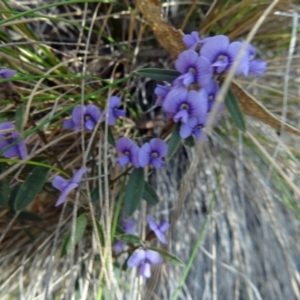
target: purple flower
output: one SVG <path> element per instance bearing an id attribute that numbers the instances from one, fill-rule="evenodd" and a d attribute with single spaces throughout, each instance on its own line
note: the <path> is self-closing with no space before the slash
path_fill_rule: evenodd
<path id="1" fill-rule="evenodd" d="M 116 121 L 116 119 L 120 116 L 125 116 L 126 112 L 125 110 L 118 109 L 118 108 L 120 105 L 121 100 L 119 97 L 115 96 L 111 96 L 109 100 L 109 109 L 108 124 L 111 125 L 115 125 Z"/>
<path id="2" fill-rule="evenodd" d="M 156 237 L 158 238 L 161 243 L 166 244 L 168 243 L 164 235 L 164 233 L 170 226 L 170 224 L 168 222 L 164 221 L 159 224 L 159 225 L 157 224 L 152 216 L 148 216 L 147 219 L 147 221 L 151 230 L 155 233 Z"/>
<path id="3" fill-rule="evenodd" d="M 140 167 L 144 167 L 147 165 L 152 165 L 157 169 L 161 168 L 164 164 L 165 163 L 161 160 L 167 153 L 167 145 L 163 140 L 158 138 L 156 138 L 149 140 L 151 141 L 146 143 L 140 148 L 138 156 Z"/>
<path id="4" fill-rule="evenodd" d="M 1 69 L 3 70 L 0 70 L 0 77 L 4 78 L 2 79 L 7 79 L 13 77 L 16 72 L 16 70 L 5 69 Z"/>
<path id="5" fill-rule="evenodd" d="M 138 159 L 138 154 L 140 149 L 133 141 L 128 138 L 123 137 L 117 140 L 116 145 L 117 150 L 123 154 L 124 155 L 117 159 L 117 164 L 118 162 L 121 167 L 123 167 L 129 163 L 132 163 L 135 168 L 139 168 L 140 167 Z"/>
<path id="6" fill-rule="evenodd" d="M 189 49 L 196 50 L 197 48 L 202 42 L 197 31 L 194 31 L 190 33 L 192 34 L 185 34 L 183 37 L 183 42 Z"/>
<path id="7" fill-rule="evenodd" d="M 250 63 L 249 70 L 249 74 L 256 76 L 260 76 L 265 72 L 267 63 L 265 61 L 253 59 L 256 57 L 256 51 L 254 47 L 250 44 L 247 49 L 249 57 L 249 65 Z"/>
<path id="8" fill-rule="evenodd" d="M 181 122 L 186 123 L 189 117 L 200 117 L 204 114 L 206 114 L 208 105 L 207 100 L 207 95 L 204 89 L 199 92 L 193 90 L 189 91 L 183 87 L 178 87 L 171 90 L 166 97 L 163 106 L 166 113 L 169 118 L 173 118 L 174 122 L 183 121 Z"/>
<path id="9" fill-rule="evenodd" d="M 208 59 L 214 68 L 217 73 L 222 73 L 229 70 L 237 56 L 239 52 L 242 47 L 242 42 L 234 42 L 230 43 L 229 38 L 223 35 L 218 35 L 216 36 L 207 38 L 203 40 L 203 45 L 200 51 L 200 55 Z M 246 77 L 249 72 L 249 62 L 248 53 L 246 52 L 243 56 L 234 74 L 239 74 L 243 73 Z"/>
<path id="10" fill-rule="evenodd" d="M 208 104 L 208 108 L 207 112 L 210 112 L 213 105 L 216 99 L 220 88 L 218 83 L 213 80 L 212 80 L 209 85 L 207 85 L 204 89 L 207 94 Z"/>
<path id="11" fill-rule="evenodd" d="M 165 98 L 171 89 L 171 87 L 170 86 L 166 86 L 160 85 L 158 84 L 155 89 L 154 92 L 155 95 L 157 96 L 156 103 L 157 106 L 162 106 Z"/>
<path id="12" fill-rule="evenodd" d="M 125 233 L 128 234 L 133 234 L 135 230 L 136 225 L 134 221 L 130 219 L 127 220 L 127 221 L 123 223 L 122 227 Z M 115 242 L 113 247 L 115 254 L 118 254 L 122 252 L 126 244 L 124 241 L 119 241 L 119 240 Z"/>
<path id="13" fill-rule="evenodd" d="M 78 131 L 82 125 L 82 120 L 86 130 L 91 131 L 94 127 L 101 117 L 101 112 L 100 110 L 97 106 L 90 104 L 86 106 L 82 105 L 79 105 L 75 106 L 72 112 L 72 119 L 64 121 L 63 126 L 66 129 L 73 129 L 76 131 Z"/>
<path id="14" fill-rule="evenodd" d="M 78 187 L 83 175 L 87 170 L 87 168 L 86 167 L 82 167 L 72 176 L 71 180 L 67 180 L 58 175 L 52 181 L 52 186 L 60 191 L 61 193 L 55 205 L 56 206 L 58 206 L 62 204 L 67 200 L 67 196 L 68 196 L 70 192 Z"/>
<path id="15" fill-rule="evenodd" d="M 21 137 L 19 133 L 15 130 L 15 126 L 10 122 L 5 122 L 1 124 L 0 125 L 0 150 L 1 150 L 7 147 L 13 143 Z M 20 157 L 24 160 L 28 155 L 27 149 L 24 141 L 22 140 L 16 144 L 4 151 L 3 155 L 5 158 Z"/>
<path id="16" fill-rule="evenodd" d="M 175 62 L 175 66 L 176 70 L 183 74 L 173 81 L 173 85 L 181 85 L 188 86 L 193 83 L 197 83 L 202 87 L 206 85 L 211 81 L 213 73 L 213 69 L 210 61 L 206 57 L 200 56 L 195 51 L 191 50 L 186 50 L 180 54 Z"/>
<path id="17" fill-rule="evenodd" d="M 197 138 L 195 139 L 199 141 L 202 135 L 202 129 L 204 128 L 206 119 L 206 116 L 204 116 L 200 118 L 191 117 L 186 124 L 181 124 L 179 132 L 180 137 L 183 139 L 187 138 L 193 134 L 193 135 Z"/>
<path id="18" fill-rule="evenodd" d="M 140 269 L 140 275 L 144 277 L 149 278 L 151 277 L 151 265 L 153 265 L 162 264 L 164 260 L 162 256 L 157 252 L 152 250 L 150 250 L 136 249 L 130 257 L 127 262 L 127 266 L 130 267 L 139 267 Z"/>

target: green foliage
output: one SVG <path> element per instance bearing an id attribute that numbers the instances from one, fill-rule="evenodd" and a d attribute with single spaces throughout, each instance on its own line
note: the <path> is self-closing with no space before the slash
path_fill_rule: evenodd
<path id="1" fill-rule="evenodd" d="M 179 135 L 179 123 L 176 123 L 173 129 L 172 134 L 168 142 L 167 158 L 170 159 L 176 152 L 180 144 L 181 140 L 180 136 Z"/>
<path id="2" fill-rule="evenodd" d="M 246 131 L 246 126 L 245 122 L 244 115 L 241 109 L 238 100 L 230 88 L 225 98 L 225 104 L 233 120 L 239 129 L 244 132 Z"/>
<path id="3" fill-rule="evenodd" d="M 6 177 L 1 180 L 0 181 L 0 206 L 6 206 L 8 202 L 10 193 L 9 181 L 7 177 Z M 0 163 L 0 174 L 2 173 L 6 170 L 6 166 L 4 163 Z"/>
<path id="4" fill-rule="evenodd" d="M 130 234 L 121 234 L 123 235 L 118 235 L 117 234 L 116 239 L 119 240 L 123 241 L 127 243 L 134 244 L 140 243 L 140 238 L 138 236 Z"/>
<path id="5" fill-rule="evenodd" d="M 48 175 L 49 169 L 42 167 L 38 166 L 33 169 L 33 170 L 31 174 L 22 185 L 16 197 L 15 202 L 15 209 L 17 210 L 21 210 L 25 208 L 33 201 L 44 185 L 47 179 Z"/>
<path id="6" fill-rule="evenodd" d="M 177 78 L 180 74 L 178 71 L 174 70 L 170 70 L 154 68 L 146 68 L 144 69 L 143 69 L 136 71 L 136 73 L 145 77 L 157 80 L 158 81 L 162 81 L 171 82 Z"/>
<path id="7" fill-rule="evenodd" d="M 136 210 L 142 198 L 144 189 L 145 182 L 144 177 L 144 169 L 142 168 L 137 168 L 132 171 L 129 180 L 125 189 L 124 202 L 124 206 L 125 212 L 128 216 L 132 215 L 135 210 Z"/>
<path id="8" fill-rule="evenodd" d="M 162 255 L 167 262 L 172 264 L 181 266 L 185 264 L 179 259 L 179 258 L 172 254 L 166 251 L 156 247 L 150 247 L 151 250 L 158 252 Z"/>
<path id="9" fill-rule="evenodd" d="M 159 202 L 159 198 L 154 188 L 147 182 L 145 182 L 144 187 L 144 189 L 142 198 L 146 200 L 148 204 L 153 205 L 157 204 Z"/>

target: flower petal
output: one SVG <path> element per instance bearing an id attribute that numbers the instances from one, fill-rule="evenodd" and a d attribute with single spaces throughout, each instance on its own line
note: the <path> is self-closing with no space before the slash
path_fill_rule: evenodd
<path id="1" fill-rule="evenodd" d="M 23 159 L 27 158 L 28 154 L 27 148 L 25 143 L 24 140 L 22 140 L 17 144 L 19 155 L 22 159 Z"/>
<path id="2" fill-rule="evenodd" d="M 124 153 L 127 151 L 129 151 L 132 146 L 133 145 L 134 145 L 133 141 L 131 139 L 124 137 L 120 138 L 116 141 L 116 148 L 119 152 Z"/>
<path id="3" fill-rule="evenodd" d="M 155 169 L 160 169 L 165 163 L 159 158 L 152 158 L 150 163 L 152 164 Z"/>
<path id="4" fill-rule="evenodd" d="M 17 145 L 15 145 L 11 147 L 3 153 L 3 156 L 6 158 L 19 157 L 19 150 Z"/>
<path id="5" fill-rule="evenodd" d="M 16 72 L 18 71 L 15 70 L 7 69 L 4 69 L 0 70 L 0 75 L 2 78 L 7 79 L 13 77 Z"/>
<path id="6" fill-rule="evenodd" d="M 245 51 L 245 52 L 239 63 L 239 64 L 235 72 L 235 74 L 244 74 L 244 76 L 247 76 L 249 73 L 249 57 L 247 51 Z M 230 57 L 230 64 L 232 65 L 242 47 L 243 43 L 239 42 L 232 42 L 229 46 L 227 51 Z"/>
<path id="7" fill-rule="evenodd" d="M 52 180 L 52 186 L 62 192 L 66 187 L 69 183 L 69 181 L 58 175 Z"/>
<path id="8" fill-rule="evenodd" d="M 132 144 L 132 146 L 130 148 L 130 161 L 133 165 L 135 168 L 139 168 L 140 166 L 139 159 L 139 155 L 140 147 L 136 146 L 138 145 Z"/>
<path id="9" fill-rule="evenodd" d="M 206 86 L 207 85 L 212 81 L 213 73 L 213 69 L 211 63 L 206 57 L 200 56 L 197 61 L 196 70 L 196 80 L 198 84 L 202 87 Z"/>
<path id="10" fill-rule="evenodd" d="M 96 106 L 92 104 L 90 104 L 86 106 L 85 116 L 86 115 L 87 115 L 91 117 L 94 122 L 95 123 L 96 123 L 100 120 L 101 116 L 101 112 L 99 108 Z"/>
<path id="11" fill-rule="evenodd" d="M 192 116 L 199 117 L 205 115 L 206 115 L 208 108 L 208 99 L 206 91 L 203 89 L 199 92 L 193 90 L 189 91 L 187 99 L 189 104 L 190 104 L 190 115 Z"/>
<path id="12" fill-rule="evenodd" d="M 203 40 L 204 43 L 200 51 L 200 55 L 205 57 L 212 63 L 214 63 L 220 55 L 224 54 L 226 51 L 228 47 L 230 42 L 228 37 L 223 35 L 218 35 L 216 36 L 207 38 Z"/>
<path id="13" fill-rule="evenodd" d="M 159 229 L 155 231 L 154 232 L 159 241 L 164 244 L 168 244 L 168 242 L 166 238 L 163 233 L 163 231 L 162 233 Z"/>
<path id="14" fill-rule="evenodd" d="M 65 120 L 63 123 L 63 128 L 66 129 L 73 129 L 74 127 L 74 123 L 72 119 L 68 119 L 70 120 Z"/>
<path id="15" fill-rule="evenodd" d="M 140 266 L 143 261 L 145 260 L 146 256 L 145 250 L 141 249 L 138 249 L 133 252 L 133 253 L 129 258 L 127 262 L 127 266 L 130 267 L 135 267 Z"/>
<path id="16" fill-rule="evenodd" d="M 183 74 L 188 72 L 189 70 L 189 68 L 195 67 L 198 56 L 197 52 L 196 52 L 192 50 L 185 50 L 187 51 L 183 51 L 178 57 L 174 64 L 176 69 L 177 70 Z"/>
<path id="17" fill-rule="evenodd" d="M 189 117 L 189 114 L 187 110 L 183 109 L 181 110 L 177 113 L 175 115 L 173 118 L 174 122 L 176 123 L 180 121 L 183 123 L 186 123 Z"/>
<path id="18" fill-rule="evenodd" d="M 92 131 L 95 126 L 95 122 L 91 119 L 87 120 L 86 120 L 84 124 L 85 129 L 88 131 Z"/>
<path id="19" fill-rule="evenodd" d="M 147 222 L 151 230 L 153 230 L 153 231 L 158 229 L 158 225 L 157 224 L 152 216 L 148 215 L 146 221 L 147 219 Z"/>
<path id="20" fill-rule="evenodd" d="M 119 97 L 115 96 L 111 96 L 109 99 L 109 107 L 113 109 L 118 107 L 120 106 L 121 100 Z"/>
<path id="21" fill-rule="evenodd" d="M 188 137 L 193 134 L 192 133 L 193 129 L 191 127 L 188 123 L 188 121 L 186 124 L 182 123 L 180 127 L 179 134 L 179 136 L 183 139 L 187 138 Z"/>
<path id="22" fill-rule="evenodd" d="M 123 251 L 126 244 L 125 242 L 121 241 L 116 241 L 113 246 L 113 249 L 114 253 L 118 255 L 119 254 Z"/>
<path id="23" fill-rule="evenodd" d="M 125 232 L 125 233 L 129 234 L 133 234 L 135 230 L 136 225 L 135 221 L 131 220 L 133 219 L 129 219 L 125 222 L 124 223 L 122 227 Z"/>
<path id="24" fill-rule="evenodd" d="M 122 167 L 123 167 L 129 163 L 130 161 L 129 156 L 125 155 L 124 155 L 120 157 L 115 161 Z"/>
<path id="25" fill-rule="evenodd" d="M 151 266 L 152 265 L 162 264 L 164 262 L 163 258 L 160 253 L 156 252 L 157 251 L 149 250 L 149 249 L 144 252 L 146 252 L 145 255 L 146 260 L 150 262 Z"/>
<path id="26" fill-rule="evenodd" d="M 76 173 L 75 172 L 71 179 L 72 184 L 73 183 L 75 183 L 79 184 L 81 182 L 83 174 L 86 173 L 87 169 L 86 167 L 84 167 L 80 168 Z"/>
<path id="27" fill-rule="evenodd" d="M 163 221 L 163 223 L 162 221 L 158 227 L 161 232 L 164 232 L 169 229 L 170 225 L 167 221 Z"/>
<path id="28" fill-rule="evenodd" d="M 63 191 L 59 197 L 56 203 L 55 202 L 55 206 L 58 206 L 64 203 L 67 199 L 67 197 L 71 191 L 78 187 L 78 184 L 74 183 L 70 183 Z"/>
<path id="29" fill-rule="evenodd" d="M 149 143 L 145 143 L 140 149 L 138 155 L 139 166 L 144 167 L 150 163 L 151 157 L 151 147 Z"/>
<path id="30" fill-rule="evenodd" d="M 200 40 L 199 33 L 196 31 L 194 31 L 190 33 L 192 34 L 185 34 L 182 39 L 183 43 L 190 49 L 196 50 L 194 49 L 198 46 L 197 45 L 201 43 L 201 38 Z"/>
<path id="31" fill-rule="evenodd" d="M 185 101 L 188 93 L 187 89 L 183 87 L 176 87 L 172 89 L 171 90 L 167 95 L 163 104 L 163 107 L 166 112 L 168 115 L 172 115 L 174 116 L 178 111 L 178 109 L 181 103 Z"/>
<path id="32" fill-rule="evenodd" d="M 166 142 L 159 138 L 154 138 L 150 140 L 150 145 L 152 150 L 156 151 L 159 155 L 158 155 L 160 158 L 165 156 L 167 153 L 167 146 Z"/>
<path id="33" fill-rule="evenodd" d="M 261 76 L 265 72 L 267 64 L 264 61 L 260 60 L 252 60 L 251 62 L 250 60 L 250 64 L 249 73 L 252 75 L 257 76 Z"/>
<path id="34" fill-rule="evenodd" d="M 74 125 L 81 126 L 82 122 L 83 118 L 84 120 L 84 116 L 86 109 L 86 107 L 82 105 L 79 105 L 75 106 L 72 112 L 72 119 L 74 123 Z"/>
<path id="35" fill-rule="evenodd" d="M 3 131 L 3 133 L 6 133 L 10 132 L 15 129 L 15 125 L 14 127 L 13 123 L 9 122 L 3 122 L 5 123 L 1 123 L 0 126 L 0 131 Z M 12 130 L 9 130 L 10 129 Z"/>
<path id="36" fill-rule="evenodd" d="M 146 278 L 150 278 L 151 276 L 151 265 L 149 263 L 145 262 L 146 263 L 141 264 L 140 269 L 140 275 Z"/>

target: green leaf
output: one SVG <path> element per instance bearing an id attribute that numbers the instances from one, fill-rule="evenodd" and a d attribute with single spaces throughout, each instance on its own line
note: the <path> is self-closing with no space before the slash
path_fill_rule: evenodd
<path id="1" fill-rule="evenodd" d="M 22 102 L 21 104 L 19 104 L 16 110 L 15 118 L 16 122 L 16 128 L 18 132 L 22 135 L 23 133 L 23 126 L 24 114 L 25 110 L 24 105 Z"/>
<path id="2" fill-rule="evenodd" d="M 126 187 L 124 198 L 124 206 L 125 212 L 129 217 L 136 210 L 142 198 L 144 187 L 145 182 L 144 177 L 144 169 L 142 168 L 137 168 L 132 171 L 132 172 Z"/>
<path id="3" fill-rule="evenodd" d="M 8 202 L 10 193 L 9 181 L 7 177 L 4 177 L 0 182 L 0 206 L 6 206 Z M 6 166 L 4 163 L 0 163 L 0 174 L 2 173 L 6 170 Z"/>
<path id="4" fill-rule="evenodd" d="M 115 236 L 116 239 L 121 241 L 125 241 L 124 242 L 133 244 L 140 243 L 140 237 L 136 236 L 137 235 L 127 234 L 121 234 L 123 235 L 119 235 Z"/>
<path id="5" fill-rule="evenodd" d="M 189 147 L 194 147 L 195 145 L 195 141 L 193 136 L 189 136 L 191 137 L 186 138 L 184 142 L 185 145 Z"/>
<path id="6" fill-rule="evenodd" d="M 96 224 L 99 237 L 99 238 L 101 245 L 102 246 L 104 247 L 105 246 L 105 242 L 104 233 L 101 225 L 98 220 L 96 220 Z"/>
<path id="7" fill-rule="evenodd" d="M 81 214 L 78 218 L 77 216 L 75 231 L 74 238 L 74 244 L 73 246 L 75 247 L 81 239 L 85 231 L 85 230 L 87 223 L 87 218 L 85 214 Z M 62 257 L 66 255 L 71 251 L 71 247 L 72 239 L 71 231 L 69 231 L 65 238 L 62 249 L 61 256 Z"/>
<path id="8" fill-rule="evenodd" d="M 176 123 L 173 129 L 172 134 L 168 142 L 167 158 L 170 159 L 176 152 L 180 144 L 181 140 L 180 136 L 179 135 L 179 123 Z"/>
<path id="9" fill-rule="evenodd" d="M 36 222 L 41 222 L 44 220 L 41 217 L 31 212 L 27 211 L 23 211 L 19 213 L 18 218 L 18 219 L 27 221 Z"/>
<path id="10" fill-rule="evenodd" d="M 184 265 L 184 263 L 178 258 L 174 255 L 166 251 L 159 248 L 154 247 L 150 247 L 151 250 L 158 252 L 164 257 L 165 261 L 166 261 L 172 264 L 177 265 Z"/>
<path id="11" fill-rule="evenodd" d="M 155 68 L 147 68 L 136 71 L 136 73 L 145 77 L 146 77 L 160 81 L 164 81 L 171 82 L 181 75 L 181 73 L 175 70 L 171 70 Z"/>
<path id="12" fill-rule="evenodd" d="M 10 211 L 15 211 L 15 203 L 16 197 L 19 192 L 21 188 L 21 184 L 18 184 L 13 187 L 10 195 L 8 204 L 10 209 L 12 210 Z"/>
<path id="13" fill-rule="evenodd" d="M 146 200 L 150 205 L 154 205 L 158 203 L 159 202 L 159 198 L 156 193 L 156 192 L 152 186 L 147 182 L 145 182 L 143 194 L 142 198 Z"/>
<path id="14" fill-rule="evenodd" d="M 47 179 L 48 175 L 49 169 L 42 167 L 38 166 L 33 169 L 33 170 L 31 174 L 22 185 L 16 197 L 15 202 L 15 209 L 17 210 L 21 210 L 25 208 L 33 201 L 44 185 Z"/>
<path id="15" fill-rule="evenodd" d="M 225 98 L 225 104 L 233 120 L 239 129 L 244 132 L 246 131 L 246 126 L 245 122 L 244 115 L 241 109 L 238 100 L 230 88 Z"/>

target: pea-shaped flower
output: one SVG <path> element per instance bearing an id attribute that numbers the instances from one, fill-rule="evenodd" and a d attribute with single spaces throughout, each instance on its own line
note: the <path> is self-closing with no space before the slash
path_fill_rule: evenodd
<path id="1" fill-rule="evenodd" d="M 117 159 L 117 163 L 122 167 L 123 167 L 129 163 L 133 163 L 131 164 L 136 168 L 140 167 L 139 166 L 138 155 L 140 149 L 131 139 L 124 137 L 117 140 L 116 145 L 117 150 L 123 154 L 122 156 Z"/>
<path id="2" fill-rule="evenodd" d="M 67 180 L 58 175 L 52 181 L 52 186 L 60 191 L 61 193 L 55 205 L 56 206 L 58 206 L 64 203 L 67 199 L 67 197 L 70 193 L 70 192 L 78 187 L 83 175 L 87 170 L 87 168 L 86 167 L 82 167 L 72 176 L 71 180 Z"/>
<path id="3" fill-rule="evenodd" d="M 135 230 L 136 224 L 132 219 L 129 219 L 123 223 L 122 228 L 126 234 L 133 234 Z M 113 249 L 115 254 L 118 254 L 122 252 L 126 244 L 124 241 L 117 240 L 114 244 Z"/>
<path id="4" fill-rule="evenodd" d="M 72 118 L 69 120 L 64 121 L 63 126 L 66 129 L 73 129 L 77 132 L 83 125 L 86 130 L 91 131 L 95 127 L 96 123 L 100 120 L 101 116 L 101 112 L 99 108 L 94 105 L 90 104 L 86 106 L 82 105 L 79 105 L 75 106 L 72 112 Z"/>
<path id="5" fill-rule="evenodd" d="M 153 231 L 158 239 L 161 243 L 166 244 L 168 243 L 166 237 L 165 239 L 164 233 L 170 226 L 170 224 L 168 222 L 164 221 L 159 224 L 158 225 L 152 216 L 148 216 L 147 219 L 147 221 L 151 230 Z"/>
<path id="6" fill-rule="evenodd" d="M 4 151 L 3 156 L 6 158 L 19 157 L 23 159 L 25 159 L 28 155 L 27 149 L 24 141 L 22 140 L 21 140 L 16 144 L 8 148 L 7 147 L 12 144 L 21 137 L 19 133 L 15 130 L 15 126 L 10 122 L 5 122 L 1 124 L 0 125 L 0 150 L 6 148 L 8 149 Z"/>
<path id="7" fill-rule="evenodd" d="M 116 121 L 117 118 L 121 116 L 125 116 L 126 112 L 127 111 L 119 109 L 120 103 L 121 103 L 121 99 L 119 97 L 115 96 L 111 96 L 109 100 L 109 107 L 108 124 L 111 125 L 115 125 Z"/>
<path id="8" fill-rule="evenodd" d="M 149 278 L 151 277 L 151 265 L 153 265 L 162 264 L 164 260 L 163 261 L 163 257 L 157 252 L 152 250 L 137 249 L 130 257 L 127 262 L 127 266 L 130 267 L 139 267 L 140 269 L 140 275 L 144 277 Z"/>
<path id="9" fill-rule="evenodd" d="M 167 145 L 163 140 L 158 138 L 155 138 L 150 140 L 150 142 L 145 143 L 140 149 L 138 155 L 139 164 L 142 168 L 148 165 L 153 165 L 154 168 L 158 169 L 162 167 L 165 164 L 162 159 L 167 153 Z"/>

